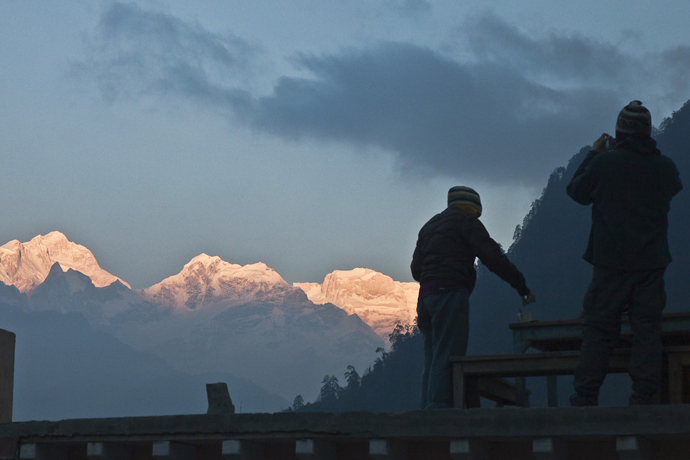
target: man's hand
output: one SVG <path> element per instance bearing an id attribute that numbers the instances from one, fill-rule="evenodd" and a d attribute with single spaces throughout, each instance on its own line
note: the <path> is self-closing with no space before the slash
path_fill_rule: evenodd
<path id="1" fill-rule="evenodd" d="M 530 291 L 530 293 L 524 296 L 520 296 L 522 297 L 522 305 L 525 306 L 536 302 L 536 297 L 534 293 Z"/>
<path id="2" fill-rule="evenodd" d="M 600 153 L 611 149 L 612 147 L 607 146 L 608 142 L 614 138 L 607 133 L 603 133 L 592 145 L 592 150 L 596 151 Z"/>

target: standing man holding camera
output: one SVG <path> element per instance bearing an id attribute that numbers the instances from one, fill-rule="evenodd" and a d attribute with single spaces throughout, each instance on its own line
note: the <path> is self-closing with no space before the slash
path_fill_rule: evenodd
<path id="1" fill-rule="evenodd" d="M 455 186 L 448 191 L 448 208 L 431 218 L 420 230 L 411 265 L 412 277 L 421 283 L 417 308 L 417 324 L 424 337 L 424 367 L 421 385 L 421 409 L 453 408 L 452 373 L 451 356 L 465 356 L 469 333 L 469 297 L 476 283 L 475 258 L 479 258 L 486 267 L 511 285 L 523 299 L 523 305 L 536 301 L 535 296 L 526 285 L 524 277 L 508 259 L 499 246 L 489 235 L 483 224 L 478 220 L 483 210 L 478 192 L 469 187 Z"/>
<path id="2" fill-rule="evenodd" d="M 633 335 L 632 352 L 629 368 L 633 392 L 629 400 L 630 405 L 653 403 L 660 388 L 662 363 L 661 320 L 666 301 L 664 285 L 664 272 L 671 259 L 667 241 L 668 215 L 671 198 L 683 189 L 678 170 L 671 159 L 661 154 L 651 136 L 652 125 L 650 112 L 638 101 L 632 101 L 620 111 L 616 125 L 616 138 L 604 133 L 593 143 L 592 149 L 578 169 L 567 188 L 568 196 L 582 205 L 592 204 L 592 224 L 587 248 L 583 258 L 593 265 L 593 278 L 584 299 L 583 340 L 574 379 L 575 394 L 569 399 L 572 406 L 594 406 L 598 404 L 599 391 L 607 373 L 610 355 L 619 340 L 622 314 L 628 312 Z"/>

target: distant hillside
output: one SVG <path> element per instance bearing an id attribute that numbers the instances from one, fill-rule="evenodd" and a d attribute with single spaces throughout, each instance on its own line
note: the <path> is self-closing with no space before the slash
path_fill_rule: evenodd
<path id="1" fill-rule="evenodd" d="M 545 320 L 575 318 L 581 313 L 583 297 L 591 277 L 591 265 L 582 259 L 589 235 L 591 207 L 580 206 L 567 196 L 565 189 L 589 149 L 585 148 L 573 156 L 566 167 L 559 168 L 552 173 L 540 199 L 535 201 L 521 228 L 517 228 L 515 241 L 508 251 L 509 257 L 525 275 L 528 285 L 537 295 L 538 303 L 528 308 L 536 319 Z M 673 262 L 668 269 L 666 279 L 668 299 L 667 311 L 689 310 L 690 292 L 687 282 L 687 275 L 690 271 L 690 139 L 690 101 L 661 124 L 657 137 L 658 146 L 664 154 L 673 158 L 687 187 L 672 201 L 669 219 L 669 237 Z M 478 270 L 477 287 L 471 299 L 472 312 L 469 354 L 512 352 L 512 338 L 508 324 L 515 321 L 520 304 L 519 296 L 506 284 L 482 266 Z"/>
<path id="2" fill-rule="evenodd" d="M 0 327 L 16 333 L 14 404 L 13 420 L 52 419 L 186 414 L 205 413 L 207 408 L 205 384 L 221 381 L 227 382 L 236 407 L 246 412 L 273 411 L 288 404 L 285 400 L 262 389 L 248 381 L 226 373 L 211 373 L 192 375 L 178 372 L 161 359 L 151 354 L 139 352 L 105 333 L 93 330 L 84 317 L 77 313 L 62 314 L 54 311 L 30 312 L 21 311 L 20 306 L 0 302 Z M 14 290 L 0 283 L 0 291 Z"/>

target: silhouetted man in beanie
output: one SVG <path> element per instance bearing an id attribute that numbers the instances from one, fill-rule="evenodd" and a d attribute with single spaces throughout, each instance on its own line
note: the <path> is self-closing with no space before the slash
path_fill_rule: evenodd
<path id="1" fill-rule="evenodd" d="M 479 195 L 469 187 L 455 186 L 448 191 L 448 207 L 425 224 L 420 231 L 411 266 L 412 275 L 420 284 L 417 312 L 418 326 L 424 337 L 424 368 L 421 385 L 421 408 L 453 408 L 452 367 L 449 361 L 449 356 L 464 356 L 467 348 L 469 329 L 469 297 L 475 285 L 476 277 L 474 266 L 475 258 L 479 257 L 482 263 L 517 290 L 525 304 L 535 302 L 535 296 L 525 284 L 525 278 L 509 260 L 478 219 L 483 211 Z"/>
<path id="2" fill-rule="evenodd" d="M 667 239 L 668 215 L 671 199 L 683 188 L 677 168 L 671 159 L 661 154 L 651 136 L 651 115 L 640 101 L 633 101 L 622 109 L 617 119 L 615 140 L 606 133 L 597 139 L 567 188 L 568 195 L 582 205 L 592 204 L 592 226 L 584 259 L 593 265 L 593 278 L 584 299 L 583 340 L 574 379 L 575 394 L 569 398 L 572 406 L 597 406 L 600 388 L 606 375 L 610 356 L 620 337 L 621 315 L 627 311 L 633 332 L 632 352 L 629 368 L 633 391 L 629 404 L 652 404 L 660 387 L 662 362 L 661 319 L 666 300 L 664 285 L 664 272 L 671 260 Z"/>

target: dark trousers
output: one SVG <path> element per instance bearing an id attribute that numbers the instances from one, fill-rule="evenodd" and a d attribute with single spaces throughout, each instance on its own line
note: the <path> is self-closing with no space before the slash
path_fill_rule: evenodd
<path id="1" fill-rule="evenodd" d="M 626 310 L 629 315 L 633 337 L 629 373 L 633 382 L 631 402 L 649 402 L 660 389 L 663 349 L 661 339 L 661 320 L 666 301 L 664 282 L 665 268 L 639 271 L 618 270 L 594 266 L 592 280 L 584 300 L 583 340 L 580 352 L 580 359 L 575 369 L 574 386 L 576 393 L 580 398 L 597 402 L 600 388 L 606 376 L 610 354 L 620 339 L 621 316 Z"/>
<path id="2" fill-rule="evenodd" d="M 424 337 L 424 366 L 421 384 L 421 408 L 453 408 L 452 367 L 449 361 L 450 356 L 462 356 L 466 355 L 469 331 L 469 293 L 467 289 L 459 289 L 438 295 L 429 295 L 419 299 L 417 308 L 418 318 L 418 326 Z"/>

